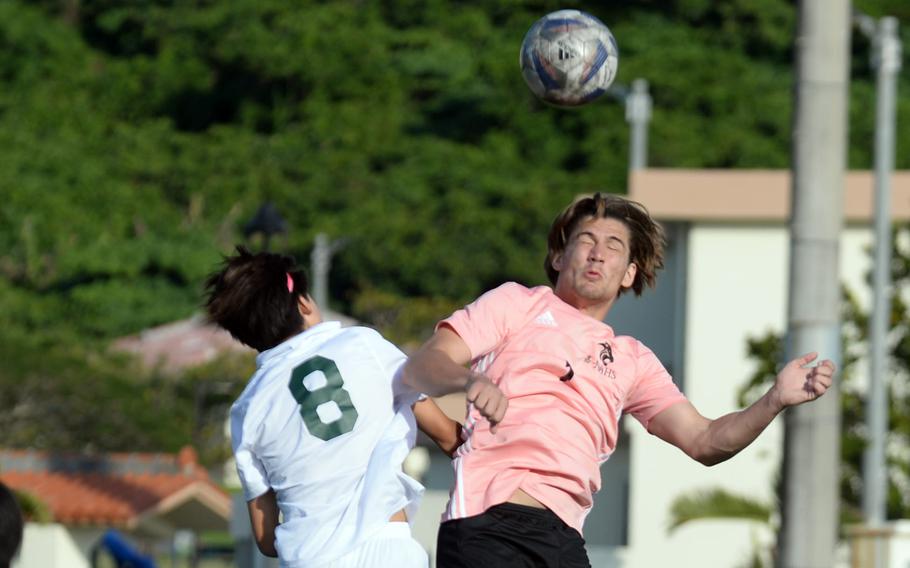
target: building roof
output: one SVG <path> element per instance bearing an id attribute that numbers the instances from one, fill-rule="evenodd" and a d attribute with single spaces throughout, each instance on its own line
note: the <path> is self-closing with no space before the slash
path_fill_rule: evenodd
<path id="1" fill-rule="evenodd" d="M 790 170 L 670 169 L 646 169 L 630 173 L 629 196 L 645 205 L 655 218 L 665 221 L 706 221 L 729 222 L 733 221 L 786 222 L 790 216 L 792 180 Z M 871 223 L 874 209 L 874 174 L 868 171 L 848 171 L 844 175 L 843 208 L 845 220 L 852 223 Z M 891 194 L 890 210 L 894 220 L 910 220 L 910 171 L 895 171 L 889 178 Z"/>
<path id="2" fill-rule="evenodd" d="M 0 480 L 11 488 L 31 494 L 48 507 L 55 521 L 66 525 L 116 527 L 133 531 L 165 534 L 176 529 L 207 530 L 227 529 L 230 517 L 231 498 L 211 481 L 205 469 L 197 463 L 195 451 L 187 446 L 177 454 L 147 453 L 116 453 L 88 456 L 79 454 L 43 452 L 31 450 L 0 450 Z"/>
<path id="3" fill-rule="evenodd" d="M 242 344 L 221 328 L 206 321 L 203 316 L 197 315 L 190 318 L 147 329 L 139 333 L 116 340 L 113 344 L 114 349 L 132 353 L 140 357 L 144 366 L 151 368 L 157 367 L 171 373 L 208 363 L 220 355 L 231 352 L 255 354 L 254 350 Z M 343 326 L 359 325 L 357 321 L 347 316 L 328 310 L 322 310 L 324 320 L 340 321 Z"/>
<path id="4" fill-rule="evenodd" d="M 145 366 L 151 368 L 158 367 L 167 372 L 174 372 L 208 363 L 220 355 L 230 352 L 255 354 L 254 350 L 243 345 L 224 330 L 208 322 L 200 314 L 190 318 L 173 322 L 144 330 L 139 333 L 116 340 L 113 344 L 114 349 L 125 351 L 137 355 Z"/>

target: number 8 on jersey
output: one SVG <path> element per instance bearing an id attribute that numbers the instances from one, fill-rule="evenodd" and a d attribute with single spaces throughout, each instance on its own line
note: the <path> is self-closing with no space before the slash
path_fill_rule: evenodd
<path id="1" fill-rule="evenodd" d="M 358 414 L 348 392 L 343 388 L 344 382 L 340 372 L 334 361 L 320 356 L 315 356 L 308 359 L 293 369 L 288 387 L 294 398 L 300 405 L 300 414 L 311 434 L 323 440 L 327 441 L 353 430 Z"/>

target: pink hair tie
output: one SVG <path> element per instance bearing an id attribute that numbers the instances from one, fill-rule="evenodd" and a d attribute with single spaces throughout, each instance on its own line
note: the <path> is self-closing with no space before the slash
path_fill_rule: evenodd
<path id="1" fill-rule="evenodd" d="M 294 288 L 294 281 L 292 277 L 289 273 L 286 273 L 287 279 L 287 288 L 289 293 L 292 293 Z"/>

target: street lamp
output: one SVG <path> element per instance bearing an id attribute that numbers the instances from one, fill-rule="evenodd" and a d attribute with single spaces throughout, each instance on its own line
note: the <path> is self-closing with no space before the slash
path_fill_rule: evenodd
<path id="1" fill-rule="evenodd" d="M 866 408 L 869 442 L 864 454 L 863 475 L 863 507 L 866 523 L 875 526 L 881 525 L 886 519 L 887 474 L 885 449 L 887 432 L 888 410 L 886 385 L 887 367 L 887 335 L 890 317 L 891 257 L 890 178 L 894 168 L 895 138 L 895 108 L 897 77 L 901 64 L 901 44 L 897 33 L 898 23 L 895 17 L 884 17 L 877 21 L 865 14 L 854 12 L 854 21 L 862 33 L 871 40 L 873 45 L 872 64 L 876 71 L 876 111 L 874 156 L 875 170 L 875 208 L 874 221 L 875 249 L 873 273 L 873 303 L 869 329 L 870 345 L 870 373 Z"/>
<path id="2" fill-rule="evenodd" d="M 282 218 L 274 204 L 270 202 L 265 202 L 260 207 L 252 218 L 245 225 L 243 231 L 244 236 L 248 241 L 257 234 L 263 235 L 263 250 L 268 251 L 271 237 L 276 234 L 287 235 L 287 222 Z"/>
<path id="3" fill-rule="evenodd" d="M 612 85 L 607 94 L 625 105 L 625 117 L 631 128 L 630 133 L 629 172 L 646 168 L 648 160 L 648 125 L 650 121 L 652 112 L 652 100 L 649 93 L 647 80 L 641 78 L 633 80 L 631 88 L 622 85 Z"/>

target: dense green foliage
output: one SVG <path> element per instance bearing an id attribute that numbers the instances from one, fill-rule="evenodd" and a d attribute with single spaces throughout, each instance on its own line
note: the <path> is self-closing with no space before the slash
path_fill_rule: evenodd
<path id="1" fill-rule="evenodd" d="M 291 228 L 275 247 L 306 259 L 317 231 L 348 239 L 334 260 L 331 285 L 332 306 L 388 328 L 394 341 L 414 341 L 449 307 L 505 280 L 540 283 L 546 228 L 555 213 L 576 193 L 598 189 L 622 192 L 626 183 L 627 131 L 622 105 L 608 98 L 570 112 L 537 102 L 522 83 L 516 59 L 521 38 L 534 19 L 558 7 L 579 7 L 609 23 L 622 49 L 618 85 L 647 77 L 654 100 L 649 161 L 657 167 L 788 167 L 795 7 L 786 0 L 580 2 L 395 0 L 325 2 L 269 0 L 223 2 L 7 0 L 0 5 L 0 340 L 16 363 L 0 371 L 3 393 L 47 388 L 49 398 L 78 396 L 97 401 L 137 398 L 107 411 L 136 419 L 135 424 L 100 420 L 70 425 L 70 438 L 1 436 L 0 444 L 120 448 L 144 419 L 141 401 L 150 393 L 136 370 L 93 356 L 109 339 L 189 315 L 198 308 L 201 279 L 242 236 L 242 227 L 264 201 L 273 201 Z M 867 40 L 855 37 L 850 167 L 865 168 L 871 163 L 873 100 Z M 174 394 L 174 420 L 143 427 L 145 443 L 173 450 L 195 420 L 192 402 Z M 892 13 L 910 21 L 910 8 L 901 0 L 865 0 L 856 6 L 874 15 Z M 910 117 L 910 84 L 901 84 L 900 119 Z M 24 411 L 21 401 L 3 398 L 3 413 Z M 900 129 L 899 148 L 910 144 L 910 129 Z M 898 167 L 910 167 L 910 156 L 898 153 Z"/>

